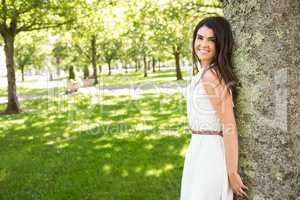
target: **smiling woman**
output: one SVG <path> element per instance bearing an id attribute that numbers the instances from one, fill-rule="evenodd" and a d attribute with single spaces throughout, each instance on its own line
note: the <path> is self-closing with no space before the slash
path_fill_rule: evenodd
<path id="1" fill-rule="evenodd" d="M 190 143 L 186 153 L 185 158 L 181 187 L 181 200 L 233 200 L 233 193 L 239 196 L 248 196 L 243 189 L 247 189 L 238 173 L 238 140 L 235 119 L 233 109 L 233 95 L 236 95 L 237 80 L 233 73 L 231 59 L 233 44 L 233 39 L 230 25 L 226 19 L 222 17 L 208 17 L 199 22 L 194 31 L 193 40 L 193 58 L 196 75 L 192 77 L 191 83 L 187 88 L 187 112 L 189 125 L 192 130 L 192 135 Z"/>

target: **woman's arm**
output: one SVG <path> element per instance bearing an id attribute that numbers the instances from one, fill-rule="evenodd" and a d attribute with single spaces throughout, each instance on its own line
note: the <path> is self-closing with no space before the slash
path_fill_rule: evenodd
<path id="1" fill-rule="evenodd" d="M 235 193 L 240 195 L 242 194 L 246 195 L 245 191 L 240 191 L 241 187 L 246 188 L 240 179 L 238 172 L 238 159 L 239 155 L 238 146 L 238 135 L 237 131 L 235 118 L 233 110 L 233 101 L 231 93 L 229 93 L 223 81 L 220 83 L 215 73 L 210 70 L 204 74 L 203 79 L 203 86 L 205 90 L 209 96 L 211 100 L 212 105 L 216 113 L 222 124 L 223 128 L 223 134 L 225 150 L 225 157 L 227 170 L 229 178 L 232 180 L 231 183 L 232 188 L 235 192 Z"/>

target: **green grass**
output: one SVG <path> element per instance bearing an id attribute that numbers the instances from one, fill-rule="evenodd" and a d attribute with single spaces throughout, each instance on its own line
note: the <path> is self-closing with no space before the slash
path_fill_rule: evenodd
<path id="1" fill-rule="evenodd" d="M 65 92 L 65 88 L 64 87 L 46 88 L 31 88 L 19 87 L 17 90 L 18 95 L 30 96 L 39 95 L 45 95 L 49 94 L 54 91 L 56 93 L 60 93 Z M 0 88 L 0 96 L 7 96 L 7 89 L 5 88 Z"/>
<path id="2" fill-rule="evenodd" d="M 113 74 L 110 76 L 104 74 L 99 77 L 100 83 L 101 85 L 101 82 L 104 86 L 121 85 L 142 84 L 166 84 L 171 85 L 182 84 L 186 83 L 186 80 L 182 80 L 178 81 L 176 79 L 176 74 L 175 69 L 166 69 L 168 70 L 155 71 L 157 72 L 148 71 L 148 77 L 144 77 L 143 75 L 144 75 L 142 71 L 126 73 L 122 74 Z M 182 74 L 184 78 L 187 76 L 187 72 L 183 70 L 182 69 Z"/>
<path id="3" fill-rule="evenodd" d="M 28 100 L 22 102 L 23 109 L 34 109 L 34 110 L 16 115 L 6 116 L 0 116 L 0 199 L 10 200 L 55 199 L 89 199 L 112 200 L 173 200 L 179 198 L 180 185 L 184 155 L 189 138 L 185 131 L 187 127 L 186 122 L 185 104 L 182 97 L 178 94 L 156 94 L 152 93 L 133 98 L 126 96 L 87 96 L 76 94 L 50 99 Z M 5 104 L 0 104 L 0 111 L 5 108 Z"/>
<path id="4" fill-rule="evenodd" d="M 164 70 L 153 72 L 148 70 L 148 77 L 143 77 L 143 71 L 125 73 L 121 74 L 113 74 L 109 76 L 106 74 L 99 75 L 99 84 L 102 86 L 113 86 L 124 85 L 147 84 L 160 84 L 171 85 L 186 84 L 186 80 L 182 80 L 177 81 L 176 76 L 175 69 L 164 69 Z M 66 91 L 66 87 L 44 88 L 32 88 L 32 85 L 38 80 L 26 80 L 26 78 L 24 82 L 17 82 L 17 94 L 25 96 L 46 95 L 51 93 L 62 93 Z M 1 87 L 0 90 L 0 96 L 7 96 L 7 88 Z M 182 75 L 184 79 L 186 79 L 187 74 L 186 70 L 182 70 Z M 61 80 L 65 80 L 67 78 L 60 78 Z M 57 80 L 59 79 L 54 79 Z"/>

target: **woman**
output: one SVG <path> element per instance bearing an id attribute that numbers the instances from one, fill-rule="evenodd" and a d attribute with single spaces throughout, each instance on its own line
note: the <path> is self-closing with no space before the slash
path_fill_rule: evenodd
<path id="1" fill-rule="evenodd" d="M 233 108 L 233 100 L 237 95 L 237 80 L 232 69 L 232 65 L 233 37 L 230 25 L 226 19 L 222 17 L 208 17 L 199 22 L 194 31 L 193 38 L 193 67 L 195 74 L 192 78 L 191 82 L 187 88 L 187 109 L 189 125 L 192 130 L 192 137 L 188 148 L 186 154 L 181 185 L 181 200 L 233 200 L 233 193 L 244 198 L 247 195 L 244 189 L 248 189 L 243 183 L 238 172 L 238 138 Z"/>

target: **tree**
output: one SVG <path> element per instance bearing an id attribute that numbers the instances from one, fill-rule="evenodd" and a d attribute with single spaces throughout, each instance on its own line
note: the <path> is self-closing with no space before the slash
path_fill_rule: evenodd
<path id="1" fill-rule="evenodd" d="M 34 32 L 30 34 L 20 34 L 16 41 L 15 54 L 16 68 L 20 70 L 21 72 L 22 77 L 22 81 L 24 81 L 24 74 L 25 68 L 40 69 L 44 67 L 45 62 L 47 54 L 43 45 L 46 43 L 46 39 L 42 34 L 34 33 Z"/>
<path id="2" fill-rule="evenodd" d="M 21 111 L 17 95 L 15 72 L 14 49 L 15 39 L 17 35 L 21 32 L 26 31 L 38 30 L 57 27 L 66 24 L 71 23 L 75 16 L 71 10 L 73 9 L 77 1 L 60 0 L 47 1 L 37 0 L 21 0 L 15 1 L 5 0 L 1 0 L 0 7 L 0 33 L 4 41 L 4 47 L 6 59 L 6 63 L 8 84 L 8 100 L 7 107 L 4 113 L 11 114 L 22 112 Z"/>
<path id="3" fill-rule="evenodd" d="M 240 165 L 246 185 L 250 188 L 249 199 L 271 199 L 275 200 L 288 199 L 297 199 L 300 195 L 300 187 L 299 174 L 300 164 L 299 125 L 299 101 L 299 87 L 300 83 L 299 74 L 299 17 L 300 9 L 298 0 L 278 1 L 262 1 L 258 0 L 246 1 L 240 1 L 226 0 L 224 4 L 224 13 L 227 19 L 231 22 L 236 42 L 235 63 L 235 70 L 241 82 L 240 96 L 236 104 L 237 122 L 239 132 L 240 156 Z"/>
<path id="4" fill-rule="evenodd" d="M 90 75 L 88 66 L 85 65 L 84 68 L 83 72 L 84 76 L 83 78 L 86 79 L 88 79 Z"/>
<path id="5" fill-rule="evenodd" d="M 56 75 L 59 76 L 60 76 L 60 70 L 63 68 L 65 68 L 64 63 L 65 65 L 65 61 L 68 56 L 68 46 L 65 41 L 63 36 L 59 36 L 61 37 L 58 37 L 56 42 L 54 43 L 52 51 L 52 56 L 54 57 L 54 61 L 53 64 L 55 65 L 56 71 Z"/>
<path id="6" fill-rule="evenodd" d="M 71 64 L 71 66 L 69 66 L 69 78 L 67 79 L 71 80 L 75 80 L 76 79 L 75 76 L 74 68 Z"/>
<path id="7" fill-rule="evenodd" d="M 111 75 L 111 68 L 112 60 L 118 58 L 118 52 L 121 46 L 121 42 L 116 38 L 102 38 L 105 39 L 100 42 L 101 50 L 102 48 L 101 54 L 103 58 L 108 65 L 109 70 L 108 75 Z"/>

